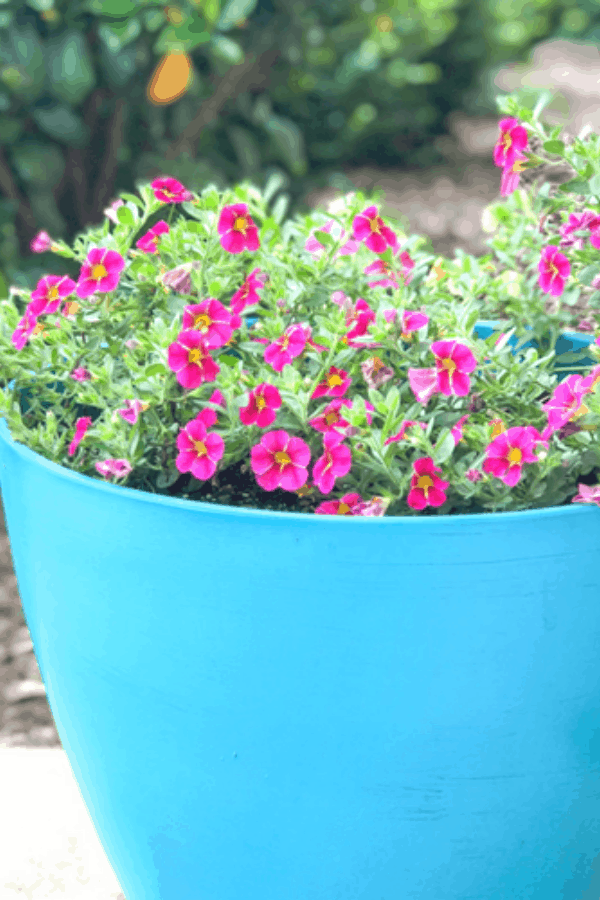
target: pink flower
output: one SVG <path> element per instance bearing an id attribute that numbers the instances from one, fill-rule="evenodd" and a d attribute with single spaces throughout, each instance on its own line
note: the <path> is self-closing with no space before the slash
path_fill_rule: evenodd
<path id="1" fill-rule="evenodd" d="M 222 458 L 224 451 L 224 442 L 221 436 L 215 432 L 207 433 L 207 428 L 203 421 L 197 417 L 192 420 L 180 431 L 176 440 L 177 448 L 181 451 L 176 458 L 175 465 L 180 473 L 190 472 L 198 480 L 205 481 L 215 474 L 217 462 Z"/>
<path id="2" fill-rule="evenodd" d="M 501 196 L 505 197 L 511 194 L 517 189 L 520 179 L 520 175 L 523 170 L 526 159 L 525 155 L 519 152 L 516 157 L 513 163 L 505 166 L 502 172 L 500 191 Z"/>
<path id="3" fill-rule="evenodd" d="M 434 368 L 416 369 L 408 368 L 408 374 L 409 384 L 417 400 L 425 405 L 434 393 L 439 392 L 439 386 L 438 371 Z"/>
<path id="4" fill-rule="evenodd" d="M 66 276 L 59 276 L 51 275 L 45 276 L 39 280 L 34 291 L 32 292 L 29 307 L 32 313 L 36 316 L 43 314 L 48 314 L 56 312 L 63 298 L 72 294 L 76 288 L 76 283 L 70 278 Z"/>
<path id="5" fill-rule="evenodd" d="M 354 322 L 354 326 L 345 336 L 345 342 L 351 346 L 353 345 L 353 339 L 362 336 L 366 333 L 370 323 L 376 321 L 376 315 L 375 311 L 371 309 L 366 301 L 362 298 L 358 298 L 356 305 L 353 311 L 349 312 L 346 317 L 346 325 L 349 326 Z M 362 342 L 358 342 L 363 346 Z"/>
<path id="6" fill-rule="evenodd" d="M 247 203 L 236 203 L 223 208 L 220 215 L 217 228 L 221 237 L 220 241 L 223 248 L 230 253 L 239 253 L 246 249 L 253 252 L 261 247 L 257 228 L 247 210 Z"/>
<path id="7" fill-rule="evenodd" d="M 375 356 L 368 359 L 360 364 L 361 371 L 366 382 L 369 388 L 373 389 L 377 389 L 383 384 L 390 380 L 394 375 L 394 370 L 390 367 L 384 365 L 380 358 Z"/>
<path id="8" fill-rule="evenodd" d="M 188 390 L 192 390 L 198 387 L 203 383 L 215 380 L 220 368 L 211 356 L 206 338 L 197 331 L 189 329 L 180 332 L 175 342 L 169 345 L 167 358 L 169 367 L 177 373 L 177 380 L 181 386 Z"/>
<path id="9" fill-rule="evenodd" d="M 91 248 L 88 253 L 86 261 L 82 265 L 76 290 L 77 296 L 81 298 L 86 298 L 97 291 L 106 292 L 114 290 L 118 285 L 121 273 L 125 266 L 125 261 L 118 251 L 103 248 Z"/>
<path id="10" fill-rule="evenodd" d="M 124 205 L 124 201 L 119 198 L 112 202 L 109 206 L 103 210 L 104 215 L 110 219 L 114 224 L 118 224 L 118 219 L 116 213 L 117 209 Z"/>
<path id="11" fill-rule="evenodd" d="M 569 421 L 581 406 L 582 397 L 586 391 L 586 385 L 581 375 L 573 374 L 556 386 L 550 400 L 541 406 L 548 416 L 548 425 L 543 433 L 544 440 Z"/>
<path id="12" fill-rule="evenodd" d="M 277 340 L 267 346 L 264 352 L 264 359 L 267 364 L 271 365 L 276 372 L 281 372 L 284 366 L 290 364 L 293 359 L 301 355 L 305 348 L 307 342 L 307 338 L 303 326 L 296 324 L 289 326 Z M 264 338 L 259 341 L 263 342 Z"/>
<path id="13" fill-rule="evenodd" d="M 42 253 L 51 248 L 52 240 L 46 231 L 40 231 L 32 240 L 30 243 L 30 248 L 33 253 Z"/>
<path id="14" fill-rule="evenodd" d="M 521 477 L 523 464 L 538 461 L 538 457 L 534 456 L 532 450 L 535 444 L 541 442 L 547 446 L 546 442 L 533 426 L 516 426 L 505 431 L 492 440 L 486 449 L 487 457 L 483 464 L 483 471 L 499 478 L 507 485 L 511 487 L 517 484 Z"/>
<path id="15" fill-rule="evenodd" d="M 70 372 L 70 377 L 80 382 L 91 380 L 92 376 L 90 372 L 83 367 L 79 367 Z"/>
<path id="16" fill-rule="evenodd" d="M 559 227 L 559 233 L 561 234 L 560 247 L 572 247 L 577 250 L 583 249 L 584 243 L 584 239 L 580 237 L 574 237 L 572 232 L 590 229 L 597 229 L 600 225 L 600 216 L 590 210 L 585 210 L 579 214 L 572 213 L 569 217 L 568 221 Z M 597 246 L 590 237 L 593 246 Z"/>
<path id="17" fill-rule="evenodd" d="M 579 493 L 570 501 L 572 502 L 594 503 L 600 506 L 600 483 L 593 486 L 589 486 L 584 484 L 578 484 Z"/>
<path id="18" fill-rule="evenodd" d="M 338 368 L 331 366 L 323 381 L 319 383 L 311 395 L 311 399 L 315 399 L 321 396 L 325 396 L 342 397 L 349 387 L 352 381 L 347 372 Z"/>
<path id="19" fill-rule="evenodd" d="M 412 332 L 416 331 L 428 324 L 429 320 L 428 316 L 422 313 L 406 310 L 402 312 L 402 330 L 401 337 L 406 340 L 410 338 Z"/>
<path id="20" fill-rule="evenodd" d="M 130 463 L 125 459 L 108 459 L 103 462 L 96 462 L 95 467 L 98 472 L 106 477 L 111 475 L 117 478 L 122 478 L 129 474 L 132 470 Z"/>
<path id="21" fill-rule="evenodd" d="M 255 424 L 261 428 L 266 428 L 276 420 L 276 410 L 282 406 L 282 399 L 276 386 L 263 382 L 250 392 L 248 405 L 239 409 L 239 416 L 242 423 L 247 426 Z"/>
<path id="22" fill-rule="evenodd" d="M 257 292 L 263 289 L 267 279 L 268 275 L 264 273 L 257 267 L 247 276 L 242 285 L 234 294 L 230 303 L 230 308 L 233 313 L 238 314 L 242 312 L 245 307 L 252 305 L 259 304 L 261 299 Z M 238 328 L 239 324 L 232 327 Z"/>
<path id="23" fill-rule="evenodd" d="M 166 272 L 162 276 L 162 284 L 177 292 L 188 296 L 192 292 L 192 287 L 189 264 L 184 264 Z"/>
<path id="24" fill-rule="evenodd" d="M 462 416 L 451 430 L 451 433 L 454 439 L 455 447 L 463 438 L 463 426 L 466 421 L 469 417 L 469 414 L 465 414 L 467 415 Z"/>
<path id="25" fill-rule="evenodd" d="M 193 196 L 181 183 L 174 178 L 168 176 L 164 176 L 154 180 L 151 184 L 156 199 L 162 202 L 171 203 L 176 203 L 191 200 Z"/>
<path id="26" fill-rule="evenodd" d="M 340 307 L 345 314 L 351 313 L 353 309 L 353 305 L 351 297 L 338 290 L 333 292 L 332 293 L 330 299 Z"/>
<path id="27" fill-rule="evenodd" d="M 377 213 L 377 207 L 372 205 L 356 216 L 353 221 L 353 236 L 356 241 L 364 241 L 367 248 L 376 253 L 383 253 L 389 245 L 395 250 L 398 243 L 396 234 L 386 225 Z"/>
<path id="28" fill-rule="evenodd" d="M 550 245 L 543 248 L 541 258 L 538 264 L 539 276 L 538 283 L 543 291 L 550 294 L 555 297 L 561 296 L 563 292 L 566 280 L 570 274 L 570 264 L 566 256 L 560 253 L 558 246 Z"/>
<path id="29" fill-rule="evenodd" d="M 315 232 L 322 231 L 330 233 L 332 228 L 336 220 L 330 219 L 326 224 L 317 229 L 313 229 L 310 234 L 305 243 L 304 249 L 312 254 L 314 259 L 319 259 L 324 252 L 326 248 L 322 246 L 314 236 Z M 338 257 L 352 254 L 356 252 L 359 246 L 359 242 L 352 240 L 348 240 L 345 244 L 336 251 L 333 258 L 334 260 Z M 340 238 L 344 238 L 346 232 L 342 228 Z"/>
<path id="30" fill-rule="evenodd" d="M 310 425 L 316 430 L 321 432 L 326 433 L 339 427 L 344 428 L 348 427 L 350 423 L 340 416 L 339 410 L 342 405 L 351 408 L 353 403 L 347 398 L 332 400 L 319 415 L 308 420 Z"/>
<path id="31" fill-rule="evenodd" d="M 439 507 L 447 500 L 444 490 L 449 486 L 449 482 L 441 480 L 435 473 L 441 472 L 440 468 L 435 466 L 431 457 L 424 457 L 416 460 L 413 464 L 415 472 L 411 480 L 411 488 L 407 497 L 407 504 L 414 509 L 421 510 L 427 506 Z"/>
<path id="32" fill-rule="evenodd" d="M 124 420 L 132 424 L 136 423 L 140 412 L 148 409 L 149 404 L 136 399 L 132 400 L 128 399 L 124 408 L 118 409 L 118 412 Z"/>
<path id="33" fill-rule="evenodd" d="M 208 298 L 197 304 L 184 307 L 182 326 L 185 330 L 192 329 L 200 333 L 205 338 L 210 349 L 218 348 L 227 344 L 231 337 L 233 332 L 231 325 L 231 314 L 219 301 L 213 298 Z"/>
<path id="34" fill-rule="evenodd" d="M 353 509 L 357 504 L 362 502 L 359 494 L 355 493 L 347 493 L 340 500 L 326 501 L 320 504 L 314 511 L 315 514 L 332 515 L 354 515 Z"/>
<path id="35" fill-rule="evenodd" d="M 436 363 L 438 378 L 438 390 L 446 396 L 454 395 L 459 396 L 467 396 L 470 389 L 470 379 L 467 373 L 471 373 L 477 366 L 477 361 L 467 346 L 456 341 L 438 341 L 431 344 L 431 350 L 436 357 Z"/>
<path id="36" fill-rule="evenodd" d="M 517 118 L 507 117 L 499 121 L 500 136 L 494 148 L 493 154 L 495 165 L 503 168 L 507 166 L 512 166 L 516 159 L 519 152 L 528 149 L 528 138 L 526 129 L 522 126 Z"/>
<path id="37" fill-rule="evenodd" d="M 327 432 L 323 437 L 324 453 L 314 464 L 312 475 L 314 483 L 324 495 L 330 493 L 337 477 L 342 477 L 348 474 L 352 464 L 350 448 L 342 444 L 344 437 L 333 430 Z"/>
<path id="38" fill-rule="evenodd" d="M 405 432 L 407 428 L 418 425 L 425 431 L 427 427 L 425 423 L 421 423 L 414 420 L 404 420 L 401 425 L 401 427 L 397 434 L 388 438 L 384 442 L 384 446 L 385 446 L 393 442 L 398 442 L 405 439 Z"/>
<path id="39" fill-rule="evenodd" d="M 11 337 L 11 341 L 17 350 L 21 350 L 27 343 L 29 338 L 38 327 L 37 318 L 28 307 L 24 315 L 19 322 Z"/>
<path id="40" fill-rule="evenodd" d="M 465 477 L 472 482 L 475 483 L 484 478 L 480 471 L 474 468 L 470 468 L 465 474 Z"/>
<path id="41" fill-rule="evenodd" d="M 91 417 L 82 417 L 77 419 L 74 437 L 69 447 L 68 451 L 69 457 L 74 455 L 79 444 L 83 438 L 86 432 L 92 424 L 92 420 Z"/>
<path id="42" fill-rule="evenodd" d="M 352 513 L 356 516 L 358 515 L 368 517 L 381 516 L 385 515 L 386 510 L 390 503 L 390 499 L 376 496 L 369 501 L 359 501 L 352 509 Z"/>
<path id="43" fill-rule="evenodd" d="M 393 270 L 389 264 L 383 260 L 379 259 L 372 263 L 363 270 L 365 275 L 376 274 L 381 274 L 385 276 L 383 280 L 372 281 L 368 282 L 369 287 L 374 287 L 379 286 L 383 288 L 388 287 L 395 289 L 399 288 L 399 284 L 396 277 L 397 273 Z M 401 274 L 403 278 L 404 284 L 409 285 L 412 279 L 412 273 L 415 263 L 407 252 L 398 250 L 396 255 L 399 259 L 402 265 L 402 270 Z"/>
<path id="44" fill-rule="evenodd" d="M 157 245 L 161 235 L 169 233 L 170 229 L 168 224 L 165 220 L 160 220 L 140 238 L 136 242 L 136 247 L 146 253 L 153 254 L 158 253 Z"/>
<path id="45" fill-rule="evenodd" d="M 310 460 L 310 448 L 301 438 L 289 436 L 285 430 L 278 430 L 264 434 L 260 442 L 251 448 L 251 467 L 256 476 L 257 483 L 265 490 L 272 491 L 279 487 L 289 491 L 296 491 L 306 483 L 308 477 L 307 466 Z"/>

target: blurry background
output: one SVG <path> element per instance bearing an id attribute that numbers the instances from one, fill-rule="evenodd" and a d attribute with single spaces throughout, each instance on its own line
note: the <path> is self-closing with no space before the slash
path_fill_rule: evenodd
<path id="1" fill-rule="evenodd" d="M 210 181 L 223 188 L 247 178 L 262 189 L 271 178 L 271 212 L 280 220 L 326 203 L 342 190 L 383 188 L 382 214 L 407 232 L 427 235 L 435 252 L 452 257 L 457 246 L 478 256 L 486 250 L 480 212 L 499 196 L 500 172 L 491 159 L 500 119 L 493 96 L 519 88 L 530 95 L 548 87 L 555 95 L 542 118 L 575 134 L 587 123 L 600 131 L 600 0 L 343 0 L 182 0 L 172 4 L 142 0 L 0 0 L 0 298 L 7 296 L 9 283 L 32 288 L 44 274 L 79 274 L 68 259 L 30 252 L 29 242 L 40 230 L 69 241 L 89 224 L 99 224 L 109 203 L 122 191 L 134 191 L 137 181 L 169 173 L 197 192 Z M 59 745 L 18 596 L 6 533 L 0 516 L 0 746 Z"/>

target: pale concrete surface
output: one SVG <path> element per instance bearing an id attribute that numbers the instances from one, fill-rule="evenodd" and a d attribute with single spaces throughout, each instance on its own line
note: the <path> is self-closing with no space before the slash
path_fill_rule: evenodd
<path id="1" fill-rule="evenodd" d="M 107 859 L 80 793 L 65 752 L 60 748 L 12 748 L 0 750 L 0 900 L 110 900 L 125 900 L 121 888 Z"/>

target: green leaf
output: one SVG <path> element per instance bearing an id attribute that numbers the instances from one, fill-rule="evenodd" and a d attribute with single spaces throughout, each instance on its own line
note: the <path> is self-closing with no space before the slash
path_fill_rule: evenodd
<path id="1" fill-rule="evenodd" d="M 237 24 L 250 16 L 256 7 L 257 0 L 229 0 L 224 9 L 219 19 L 217 28 L 222 31 L 226 31 L 232 28 Z"/>
<path id="2" fill-rule="evenodd" d="M 23 120 L 14 117 L 0 116 L 0 132 L 2 143 L 7 144 L 11 144 L 16 142 L 20 136 L 23 129 Z"/>
<path id="3" fill-rule="evenodd" d="M 335 238 L 330 234 L 320 229 L 316 229 L 313 233 L 314 239 L 324 247 L 329 247 L 333 246 L 336 242 Z"/>
<path id="4" fill-rule="evenodd" d="M 236 367 L 238 360 L 234 357 L 230 356 L 226 354 L 222 354 L 218 356 L 218 362 L 223 363 L 230 367 Z"/>
<path id="5" fill-rule="evenodd" d="M 50 38 L 47 42 L 47 49 L 48 71 L 51 81 L 51 90 L 59 100 L 72 105 L 79 105 L 96 85 L 96 78 L 91 57 L 89 53 L 86 41 L 82 33 L 76 30 L 69 30 L 54 38 Z"/>
<path id="6" fill-rule="evenodd" d="M 143 201 L 136 195 L 125 192 L 120 192 L 119 197 L 124 200 L 136 204 L 141 210 L 145 209 Z"/>
<path id="7" fill-rule="evenodd" d="M 587 286 L 591 286 L 593 280 L 600 272 L 600 265 L 589 265 L 582 270 L 579 274 L 579 279 L 583 284 Z"/>
<path id="8" fill-rule="evenodd" d="M 145 377 L 151 377 L 155 375 L 164 375 L 168 374 L 165 366 L 161 363 L 157 363 L 149 366 L 144 370 Z"/>
<path id="9" fill-rule="evenodd" d="M 590 179 L 589 186 L 592 193 L 597 196 L 600 196 L 600 174 L 596 174 Z"/>
<path id="10" fill-rule="evenodd" d="M 434 454 L 433 456 L 435 465 L 440 465 L 444 462 L 451 456 L 455 446 L 454 439 L 450 429 L 444 428 L 442 431 L 434 448 Z"/>
<path id="11" fill-rule="evenodd" d="M 544 143 L 543 147 L 547 152 L 558 155 L 564 155 L 565 145 L 562 141 L 558 140 L 549 140 Z"/>
<path id="12" fill-rule="evenodd" d="M 242 63 L 245 58 L 244 50 L 241 47 L 238 42 L 221 35 L 213 34 L 211 40 L 211 47 L 216 57 L 232 65 L 236 65 Z"/>
<path id="13" fill-rule="evenodd" d="M 154 45 L 153 49 L 155 53 L 167 53 L 172 51 L 183 52 L 188 52 L 200 45 L 207 43 L 210 39 L 210 33 L 198 23 L 199 16 L 195 21 L 196 23 L 193 28 L 191 24 L 187 23 L 179 27 L 168 26 L 163 30 Z"/>
<path id="14" fill-rule="evenodd" d="M 59 148 L 50 144 L 44 144 L 40 142 L 31 141 L 15 145 L 12 154 L 14 164 L 21 178 L 25 181 L 51 188 L 58 183 L 63 174 L 65 166 L 65 161 Z"/>
<path id="15" fill-rule="evenodd" d="M 42 92 L 44 88 L 45 72 L 43 48 L 36 31 L 30 24 L 23 28 L 11 27 L 2 40 L 2 52 L 0 58 L 6 64 L 1 71 L 2 81 L 15 93 L 21 96 L 25 101 L 30 102 L 36 99 Z"/>
<path id="16" fill-rule="evenodd" d="M 104 24 L 99 25 L 98 30 L 98 34 L 102 41 L 110 52 L 117 53 L 137 38 L 141 32 L 141 24 L 138 18 L 133 18 L 124 23 L 115 23 L 110 25 Z"/>
<path id="17" fill-rule="evenodd" d="M 84 7 L 85 10 L 99 16 L 101 15 L 118 18 L 122 18 L 131 14 L 139 8 L 136 0 L 86 0 Z"/>
<path id="18" fill-rule="evenodd" d="M 298 125 L 291 119 L 272 114 L 264 126 L 277 150 L 283 162 L 287 165 L 294 176 L 300 177 L 306 174 L 308 166 L 305 150 L 303 133 Z"/>
<path id="19" fill-rule="evenodd" d="M 89 137 L 89 130 L 85 125 L 82 119 L 71 108 L 64 104 L 53 103 L 45 107 L 34 109 L 32 115 L 38 126 L 47 134 L 54 139 L 76 147 L 81 147 L 85 145 Z"/>
<path id="20" fill-rule="evenodd" d="M 581 181 L 577 179 L 565 183 L 559 186 L 558 189 L 561 193 L 572 193 L 586 196 L 591 193 L 589 183 L 586 181 Z"/>
<path id="21" fill-rule="evenodd" d="M 116 214 L 119 224 L 129 228 L 134 227 L 136 223 L 133 213 L 127 206 L 122 206 L 117 209 Z"/>
<path id="22" fill-rule="evenodd" d="M 282 222 L 289 207 L 290 199 L 287 194 L 281 194 L 274 204 L 271 213 L 272 216 L 278 225 Z"/>

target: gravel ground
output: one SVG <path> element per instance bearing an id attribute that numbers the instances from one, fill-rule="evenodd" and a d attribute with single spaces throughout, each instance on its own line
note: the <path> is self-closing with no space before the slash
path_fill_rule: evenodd
<path id="1" fill-rule="evenodd" d="M 426 171 L 411 172 L 377 168 L 348 169 L 346 173 L 357 188 L 369 191 L 381 187 L 385 193 L 385 205 L 405 216 L 409 232 L 429 235 L 436 253 L 453 258 L 456 247 L 478 256 L 486 252 L 485 235 L 481 227 L 481 213 L 486 205 L 499 197 L 500 171 L 492 162 L 492 150 L 498 135 L 498 117 L 488 119 L 453 116 L 449 122 L 450 135 L 439 139 L 439 146 L 447 161 L 445 165 Z M 0 747 L 60 746 L 20 602 L 2 510 L 0 525 Z M 596 132 L 600 129 L 600 53 L 597 47 L 558 41 L 539 45 L 529 65 L 507 67 L 496 77 L 496 86 L 503 91 L 514 90 L 519 84 L 552 88 L 560 92 L 545 112 L 545 118 L 551 125 L 562 124 L 570 134 L 577 134 L 588 121 Z M 337 193 L 331 189 L 306 197 L 309 206 L 324 207 Z"/>

